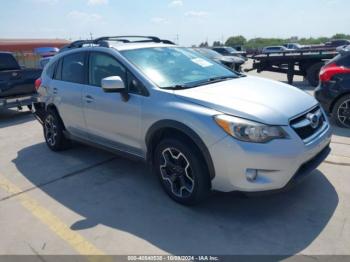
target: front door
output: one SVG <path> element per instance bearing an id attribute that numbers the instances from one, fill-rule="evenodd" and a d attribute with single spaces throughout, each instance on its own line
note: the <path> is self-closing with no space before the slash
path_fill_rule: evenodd
<path id="1" fill-rule="evenodd" d="M 89 60 L 89 85 L 85 86 L 83 94 L 84 113 L 86 121 L 87 128 L 91 139 L 101 144 L 134 154 L 141 155 L 140 130 L 140 124 L 141 108 L 144 97 L 133 93 L 129 92 L 130 98 L 128 101 L 124 101 L 119 93 L 108 93 L 104 92 L 101 86 L 101 79 L 111 76 L 119 76 L 124 82 L 127 89 L 129 88 L 128 81 L 130 80 L 130 76 L 126 69 L 111 55 L 100 52 L 91 52 Z"/>

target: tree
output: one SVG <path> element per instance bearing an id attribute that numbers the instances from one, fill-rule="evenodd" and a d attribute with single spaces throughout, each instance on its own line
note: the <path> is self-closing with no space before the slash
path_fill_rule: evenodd
<path id="1" fill-rule="evenodd" d="M 200 44 L 199 47 L 208 47 L 209 46 L 208 42 L 204 42 Z"/>
<path id="2" fill-rule="evenodd" d="M 233 36 L 229 38 L 228 39 L 225 43 L 225 45 L 234 47 L 235 46 L 242 46 L 246 44 L 247 42 L 246 38 L 240 35 L 238 36 Z"/>
<path id="3" fill-rule="evenodd" d="M 332 39 L 350 39 L 350 35 L 347 35 L 342 33 L 339 33 L 335 34 L 333 37 L 332 35 Z"/>
<path id="4" fill-rule="evenodd" d="M 213 44 L 213 46 L 223 46 L 223 44 L 219 41 L 214 41 Z"/>

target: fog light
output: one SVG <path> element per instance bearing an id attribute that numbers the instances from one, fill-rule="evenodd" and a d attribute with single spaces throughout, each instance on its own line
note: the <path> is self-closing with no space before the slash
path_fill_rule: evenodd
<path id="1" fill-rule="evenodd" d="M 256 180 L 258 173 L 259 172 L 255 169 L 246 169 L 246 179 L 250 182 L 252 182 Z"/>

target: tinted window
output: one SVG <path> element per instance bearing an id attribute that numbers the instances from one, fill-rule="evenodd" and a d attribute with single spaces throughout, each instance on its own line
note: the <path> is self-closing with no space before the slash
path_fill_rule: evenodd
<path id="1" fill-rule="evenodd" d="M 101 86 L 101 83 L 102 79 L 111 76 L 120 76 L 122 80 L 126 83 L 126 71 L 124 67 L 114 58 L 111 56 L 101 53 L 92 53 L 90 57 L 90 66 L 89 83 L 92 85 L 97 86 Z"/>
<path id="2" fill-rule="evenodd" d="M 63 59 L 60 59 L 57 63 L 57 65 L 54 71 L 54 76 L 52 77 L 56 80 L 61 80 L 62 74 L 62 63 Z"/>
<path id="3" fill-rule="evenodd" d="M 350 54 L 349 54 L 347 55 L 346 55 L 339 60 L 338 64 L 343 65 L 341 66 L 349 67 L 350 69 Z"/>
<path id="4" fill-rule="evenodd" d="M 62 72 L 62 80 L 64 81 L 83 84 L 85 81 L 85 53 L 76 53 L 65 56 L 63 59 Z"/>
<path id="5" fill-rule="evenodd" d="M 144 95 L 146 90 L 145 88 L 140 81 L 129 72 L 127 72 L 127 84 L 129 92 L 137 94 Z"/>
<path id="6" fill-rule="evenodd" d="M 10 54 L 0 54 L 0 70 L 15 70 L 19 69 L 18 63 L 17 62 L 14 57 Z"/>

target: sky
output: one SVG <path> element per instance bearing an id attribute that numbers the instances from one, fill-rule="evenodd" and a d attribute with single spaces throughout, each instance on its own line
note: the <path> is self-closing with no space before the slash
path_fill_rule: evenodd
<path id="1" fill-rule="evenodd" d="M 0 0 L 0 38 L 63 38 L 72 40 L 111 35 L 153 35 L 174 41 L 182 45 L 198 44 L 204 41 L 222 41 L 233 35 L 242 35 L 247 38 L 262 37 L 289 37 L 293 36 L 306 37 L 331 36 L 337 33 L 343 33 L 350 34 L 350 0 L 344 0 L 10 0 Z"/>

